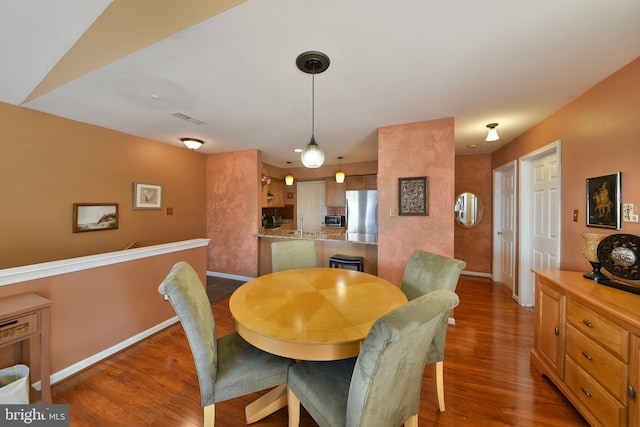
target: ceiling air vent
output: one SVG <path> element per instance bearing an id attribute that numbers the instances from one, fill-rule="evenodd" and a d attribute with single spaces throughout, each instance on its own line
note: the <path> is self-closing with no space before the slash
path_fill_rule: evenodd
<path id="1" fill-rule="evenodd" d="M 187 115 L 181 112 L 177 112 L 170 115 L 192 123 L 199 125 L 204 123 L 203 121 Z"/>

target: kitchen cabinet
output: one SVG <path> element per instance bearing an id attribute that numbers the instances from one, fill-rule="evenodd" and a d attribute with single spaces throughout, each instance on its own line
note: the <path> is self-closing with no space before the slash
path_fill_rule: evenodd
<path id="1" fill-rule="evenodd" d="M 263 207 L 284 207 L 285 203 L 284 202 L 284 181 L 272 178 L 270 183 L 263 187 Z"/>
<path id="2" fill-rule="evenodd" d="M 331 177 L 325 179 L 325 205 L 329 207 L 346 207 L 346 183 L 342 183 L 340 184 L 335 181 L 335 178 Z"/>
<path id="3" fill-rule="evenodd" d="M 536 296 L 534 348 L 531 352 L 531 364 L 541 373 L 550 379 L 592 426 L 640 426 L 640 411 L 637 393 L 640 373 L 640 314 L 637 309 L 640 305 L 640 296 L 601 285 L 582 277 L 583 272 L 574 272 L 551 270 L 534 270 L 536 277 Z"/>
<path id="4" fill-rule="evenodd" d="M 346 190 L 377 190 L 377 175 L 356 175 L 354 176 L 347 176 L 345 180 L 346 186 Z"/>

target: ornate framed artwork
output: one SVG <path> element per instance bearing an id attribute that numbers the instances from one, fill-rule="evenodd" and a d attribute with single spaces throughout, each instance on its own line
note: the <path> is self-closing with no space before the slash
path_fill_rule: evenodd
<path id="1" fill-rule="evenodd" d="M 586 179 L 586 225 L 590 227 L 597 227 L 615 229 L 621 229 L 621 208 L 620 210 L 621 196 L 620 192 L 621 186 L 621 172 Z"/>
<path id="2" fill-rule="evenodd" d="M 155 184 L 149 184 L 137 182 L 134 182 L 133 189 L 133 209 L 162 209 L 162 186 Z"/>
<path id="3" fill-rule="evenodd" d="M 73 232 L 76 233 L 80 232 L 97 231 L 118 229 L 118 203 L 73 203 Z"/>
<path id="4" fill-rule="evenodd" d="M 409 178 L 399 178 L 399 215 L 404 216 L 424 216 L 428 215 L 428 196 L 427 177 L 413 177 Z"/>

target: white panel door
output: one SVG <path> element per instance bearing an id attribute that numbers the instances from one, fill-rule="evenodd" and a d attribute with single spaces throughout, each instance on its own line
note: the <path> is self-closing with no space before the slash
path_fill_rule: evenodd
<path id="1" fill-rule="evenodd" d="M 495 253 L 494 272 L 494 281 L 502 283 L 514 292 L 514 298 L 516 290 L 514 286 L 516 245 L 515 220 L 516 175 L 515 170 L 515 162 L 513 162 L 494 172 L 495 183 L 494 196 L 497 209 L 495 213 L 494 228 L 496 234 L 494 240 Z"/>
<path id="2" fill-rule="evenodd" d="M 313 181 L 299 182 L 297 186 L 297 194 L 298 230 L 302 227 L 303 231 L 320 231 L 326 214 L 325 197 L 325 180 L 320 181 Z"/>
<path id="3" fill-rule="evenodd" d="M 558 203 L 558 172 L 557 156 L 553 154 L 533 161 L 532 166 L 532 230 L 531 249 L 533 269 L 552 269 L 558 266 Z"/>
<path id="4" fill-rule="evenodd" d="M 518 284 L 520 290 L 518 299 L 521 305 L 533 306 L 535 302 L 535 279 L 531 269 L 558 269 L 560 262 L 560 227 L 561 155 L 561 141 L 557 141 L 521 158 L 520 169 L 520 235 L 519 239 L 520 245 Z"/>

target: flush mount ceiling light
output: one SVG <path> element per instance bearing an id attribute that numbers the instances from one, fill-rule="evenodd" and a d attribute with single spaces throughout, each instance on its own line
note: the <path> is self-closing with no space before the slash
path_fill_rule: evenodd
<path id="1" fill-rule="evenodd" d="M 327 55 L 323 53 L 315 51 L 309 51 L 301 54 L 297 57 L 296 62 L 297 67 L 303 72 L 308 74 L 312 74 L 312 133 L 310 141 L 301 154 L 301 160 L 304 166 L 308 168 L 318 168 L 323 165 L 325 158 L 324 150 L 317 144 L 314 137 L 315 111 L 315 75 L 323 72 L 329 67 L 330 61 Z"/>
<path id="2" fill-rule="evenodd" d="M 196 150 L 200 148 L 204 143 L 204 141 L 198 139 L 192 138 L 180 138 L 180 140 L 184 143 L 186 147 L 192 150 Z"/>
<path id="3" fill-rule="evenodd" d="M 491 123 L 486 125 L 486 127 L 490 129 L 489 130 L 487 136 L 485 140 L 486 141 L 490 142 L 499 140 L 499 136 L 497 132 L 496 128 L 498 125 L 498 123 Z"/>
<path id="4" fill-rule="evenodd" d="M 343 158 L 343 156 L 338 157 L 338 158 L 340 161 L 340 165 L 339 170 L 335 175 L 335 179 L 337 183 L 344 183 L 346 174 L 341 170 L 341 161 Z"/>
<path id="5" fill-rule="evenodd" d="M 293 185 L 294 181 L 294 176 L 291 174 L 290 169 L 291 161 L 287 161 L 287 163 L 289 166 L 289 170 L 288 174 L 285 177 L 285 183 L 288 187 L 289 186 Z"/>

